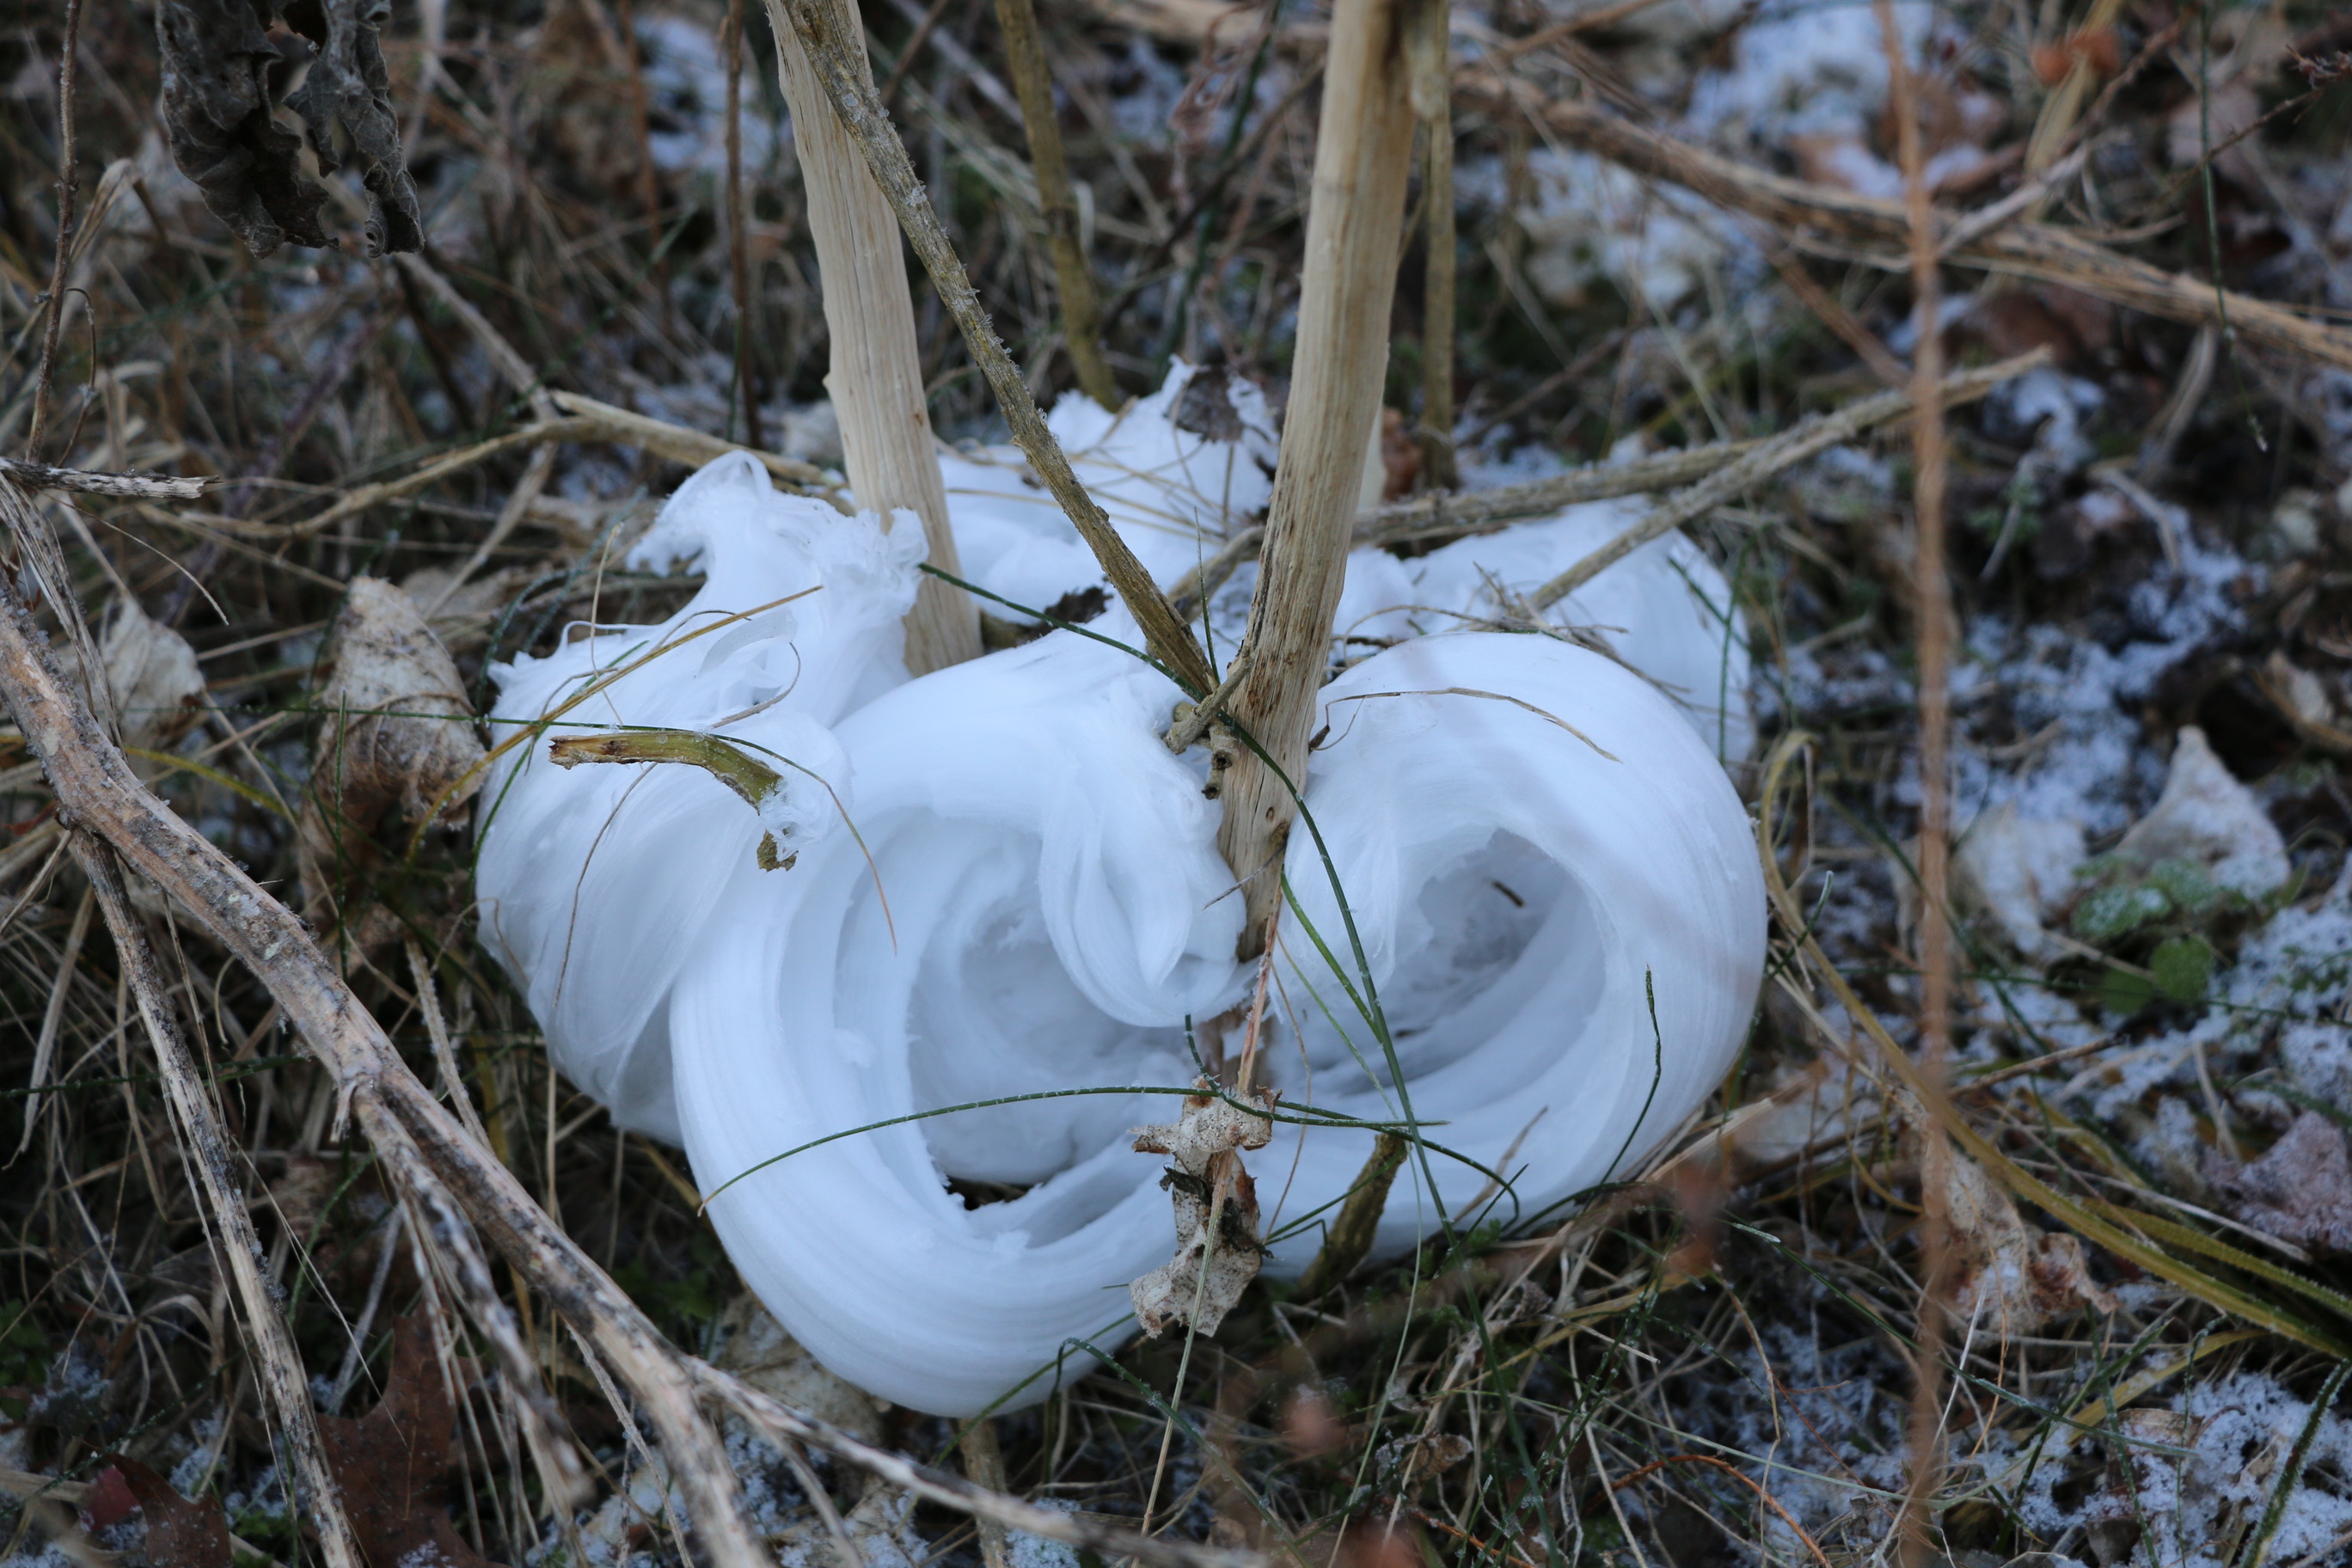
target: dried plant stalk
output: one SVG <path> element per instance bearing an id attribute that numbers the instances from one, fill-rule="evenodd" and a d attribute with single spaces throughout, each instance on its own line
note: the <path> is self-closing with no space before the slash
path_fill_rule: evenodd
<path id="1" fill-rule="evenodd" d="M 1420 431 L 1425 486 L 1433 489 L 1451 489 L 1458 482 L 1454 441 L 1455 221 L 1454 175 L 1454 145 L 1451 106 L 1450 9 L 1444 5 L 1429 5 L 1417 16 L 1411 41 L 1413 108 L 1422 126 L 1424 147 L 1423 187 L 1425 276 L 1423 316 L 1423 402 Z"/>
<path id="2" fill-rule="evenodd" d="M 756 448 L 761 443 L 760 408 L 751 355 L 755 304 L 749 253 L 748 208 L 743 174 L 741 138 L 741 88 L 743 59 L 743 0 L 729 0 L 722 28 L 727 85 L 725 107 L 726 206 L 730 250 L 730 280 L 735 316 L 733 362 L 746 443 Z"/>
<path id="3" fill-rule="evenodd" d="M 174 1016 L 165 984 L 128 898 L 110 849 L 79 830 L 71 835 L 72 851 L 89 879 L 110 933 L 131 994 L 154 1051 L 158 1070 L 208 1215 L 215 1252 L 232 1279 L 266 1397 L 284 1432 L 309 1517 L 316 1525 L 329 1568 L 361 1568 L 361 1552 L 326 1460 L 299 1353 L 272 1294 L 247 1200 L 231 1168 L 228 1141 Z"/>
<path id="4" fill-rule="evenodd" d="M 1137 621 L 1151 654 L 1192 692 L 1206 693 L 1217 680 L 1198 641 L 1077 479 L 985 311 L 874 90 L 853 26 L 830 4 L 814 0 L 770 0 L 772 16 L 782 32 L 784 14 L 835 108 L 916 250 L 1000 405 L 1015 444 L 1104 568 L 1105 575 Z"/>
<path id="5" fill-rule="evenodd" d="M 929 547 L 929 563 L 942 573 L 961 574 L 928 414 L 911 300 L 894 213 L 832 105 L 779 0 L 769 0 L 770 20 L 778 43 L 781 84 L 790 110 L 820 276 L 833 360 L 827 381 L 838 417 L 847 475 L 858 503 L 888 518 L 895 508 L 909 509 L 920 518 Z M 916 675 L 978 657 L 979 611 L 967 595 L 940 578 L 926 575 L 907 621 L 906 662 Z M 841 0 L 815 0 L 829 8 L 843 37 L 860 37 Z M 845 61 L 871 92 L 871 69 L 862 46 Z"/>
<path id="6" fill-rule="evenodd" d="M 1570 143 L 1641 174 L 1683 185 L 1721 206 L 1759 216 L 1792 237 L 1816 237 L 1830 243 L 1830 254 L 1852 258 L 1859 247 L 1870 250 L 1861 259 L 1895 270 L 1907 270 L 1911 227 L 1904 204 L 1810 184 L 1749 166 L 1586 103 L 1548 96 L 1533 85 L 1486 70 L 1465 69 L 1455 75 L 1455 89 L 1490 109 L 1523 114 Z M 2062 284 L 2121 306 L 2194 325 L 2225 326 L 2242 340 L 2341 369 L 2352 369 L 2352 328 L 2298 314 L 2279 303 L 2215 288 L 2210 280 L 2163 270 L 2062 227 L 2021 220 L 1949 247 L 1945 262 Z M 1950 232 L 1960 221 L 1938 213 L 1938 234 Z"/>
<path id="7" fill-rule="evenodd" d="M 1335 9 L 1312 185 L 1292 397 L 1267 520 L 1262 564 L 1244 646 L 1251 664 L 1230 710 L 1271 762 L 1245 751 L 1226 775 L 1219 844 L 1226 860 L 1246 885 L 1244 954 L 1255 956 L 1281 894 L 1280 862 L 1295 812 L 1290 784 L 1299 784 L 1332 621 L 1343 583 L 1364 467 L 1366 433 L 1378 416 L 1413 130 L 1404 47 L 1413 0 L 1342 0 Z"/>
<path id="8" fill-rule="evenodd" d="M 1061 302 L 1065 340 L 1081 389 L 1106 409 L 1117 410 L 1121 399 L 1101 343 L 1099 308 L 1090 265 L 1079 237 L 1078 211 L 1068 173 L 1047 65 L 1033 0 L 996 0 L 996 13 L 1023 116 Z"/>
<path id="9" fill-rule="evenodd" d="M 1846 440 L 1865 428 L 1912 410 L 1920 384 L 1916 379 L 1911 385 L 1875 395 L 1827 416 L 1810 419 L 1774 437 L 1754 445 L 1739 458 L 1651 510 L 1643 519 L 1526 597 L 1530 608 L 1547 609 L 1640 546 L 1727 503 L 1770 476 Z M 1939 379 L 1932 375 L 1926 382 L 1938 406 L 1983 396 L 1995 385 L 2048 362 L 2048 350 L 2038 349 L 1996 364 Z"/>
<path id="10" fill-rule="evenodd" d="M 1874 8 L 1886 57 L 1904 181 L 1917 348 L 1912 371 L 1914 477 L 1913 588 L 1916 604 L 1920 771 L 1918 962 L 1920 966 L 1919 1064 L 1924 1077 L 1940 1089 L 1947 1076 L 1953 973 L 1948 919 L 1950 667 L 1953 620 L 1946 567 L 1945 508 L 1947 461 L 1941 375 L 1943 364 L 1937 227 L 1926 171 L 1917 87 L 1900 41 L 1891 0 L 1875 0 Z M 1933 1552 L 1933 1500 L 1943 1479 L 1945 1415 L 1941 1405 L 1944 1302 L 1949 1291 L 1952 1246 L 1948 1141 L 1937 1135 L 1923 1142 L 1920 1295 L 1916 1330 L 1915 1385 L 1907 1437 L 1909 1479 L 1898 1529 L 1903 1568 L 1924 1568 Z M 2079 66 L 2067 83 L 2071 91 L 2083 78 Z M 2094 14 L 2112 11 L 2111 0 L 2102 0 Z"/>

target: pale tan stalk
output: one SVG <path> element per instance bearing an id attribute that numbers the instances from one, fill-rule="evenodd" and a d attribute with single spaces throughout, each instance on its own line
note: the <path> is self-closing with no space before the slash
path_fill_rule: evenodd
<path id="1" fill-rule="evenodd" d="M 1946 567 L 1945 499 L 1948 463 L 1944 417 L 1938 231 L 1927 176 L 1916 83 L 1899 43 L 1892 0 L 1874 0 L 1887 62 L 1906 196 L 1916 348 L 1913 368 L 1913 566 L 1920 738 L 1918 1060 L 1922 1077 L 1940 1091 L 1948 1074 L 1953 954 L 1948 911 L 1949 849 L 1949 673 L 1953 620 Z M 1922 1568 L 1935 1559 L 1934 1500 L 1941 1488 L 1947 1464 L 1942 1362 L 1946 1300 L 1952 1284 L 1951 1144 L 1931 1123 L 1921 1135 L 1920 1286 L 1914 1358 L 1915 1384 L 1907 1434 L 1907 1486 L 1896 1532 L 1902 1568 Z M 2087 84 L 2087 66 L 2080 61 L 2068 78 L 2067 95 Z M 2093 8 L 2094 26 L 2113 16 L 2114 0 L 2100 0 Z"/>
<path id="2" fill-rule="evenodd" d="M 842 123 L 797 37 L 781 0 L 767 0 L 771 24 L 779 49 L 780 81 L 789 108 L 819 268 L 832 358 L 827 382 L 839 420 L 846 472 L 858 506 L 879 510 L 887 523 L 895 509 L 909 509 L 921 519 L 933 568 L 961 575 L 929 418 L 913 310 L 895 216 Z M 939 578 L 926 575 L 907 621 L 906 663 L 918 675 L 979 656 L 979 612 L 967 595 Z M 827 8 L 842 37 L 863 37 L 842 0 L 816 0 Z M 848 63 L 872 91 L 870 66 L 862 47 L 850 51 Z"/>
<path id="3" fill-rule="evenodd" d="M 1404 46 L 1412 0 L 1339 0 L 1334 11 L 1313 179 L 1293 389 L 1269 510 L 1262 563 L 1244 646 L 1250 668 L 1229 711 L 1272 762 L 1244 750 L 1225 777 L 1219 847 L 1246 889 L 1243 955 L 1255 956 L 1280 897 L 1282 857 L 1296 808 L 1290 784 L 1303 785 L 1307 746 L 1364 473 L 1366 433 L 1378 416 L 1413 130 Z"/>
<path id="4" fill-rule="evenodd" d="M 1091 268 L 1080 239 L 1078 211 L 1068 173 L 1048 68 L 1033 0 L 994 0 L 1013 86 L 1021 106 L 1062 309 L 1065 341 L 1081 389 L 1104 408 L 1115 411 L 1120 405 L 1119 392 L 1100 342 L 1099 306 Z"/>

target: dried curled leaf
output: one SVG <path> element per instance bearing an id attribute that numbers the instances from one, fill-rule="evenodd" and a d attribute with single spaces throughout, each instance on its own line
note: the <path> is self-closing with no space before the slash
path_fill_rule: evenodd
<path id="1" fill-rule="evenodd" d="M 1273 1128 L 1265 1114 L 1252 1114 L 1214 1091 L 1211 1081 L 1202 1078 L 1186 1099 L 1178 1122 L 1135 1129 L 1135 1151 L 1169 1155 L 1173 1161 L 1160 1183 L 1172 1194 L 1178 1246 L 1171 1261 L 1131 1282 L 1130 1297 L 1144 1332 L 1156 1338 L 1170 1323 L 1184 1323 L 1202 1333 L 1213 1333 L 1261 1267 L 1265 1255 L 1254 1183 L 1243 1163 L 1240 1152 L 1265 1146 Z M 1274 1109 L 1274 1093 L 1261 1090 L 1255 1098 L 1266 1113 Z"/>
<path id="2" fill-rule="evenodd" d="M 299 171 L 300 138 L 274 122 L 272 79 L 292 67 L 266 32 L 269 14 L 244 0 L 167 0 L 157 8 L 163 109 L 168 142 L 176 166 L 201 190 L 208 210 L 231 227 L 257 256 L 267 257 L 288 241 L 314 247 L 333 244 L 319 217 L 325 193 Z"/>
<path id="3" fill-rule="evenodd" d="M 327 917 L 338 887 L 379 862 L 373 835 L 394 814 L 413 825 L 434 814 L 446 821 L 476 793 L 484 753 L 457 668 L 404 591 L 385 581 L 356 577 L 330 637 L 328 675 L 315 700 L 325 716 L 314 744 L 312 775 L 301 815 L 300 847 L 307 917 L 318 925 Z"/>
<path id="4" fill-rule="evenodd" d="M 1940 1132 L 1923 1128 L 1921 1180 L 1942 1183 L 1952 1247 L 1951 1310 L 1960 1320 L 1979 1321 L 1983 1331 L 2005 1341 L 2034 1332 L 2049 1321 L 2087 1307 L 2105 1313 L 2116 1310 L 2116 1299 L 2090 1278 L 2081 1240 L 2069 1233 L 2045 1233 L 2022 1220 L 2011 1197 Z"/>
<path id="5" fill-rule="evenodd" d="M 98 646 L 107 689 L 125 744 L 135 748 L 154 749 L 170 743 L 186 731 L 205 700 L 206 688 L 193 649 L 176 631 L 147 616 L 136 603 L 126 599 L 117 604 Z M 69 682 L 79 682 L 79 660 L 69 644 L 58 649 Z"/>
<path id="6" fill-rule="evenodd" d="M 405 165 L 378 31 L 390 16 L 384 0 L 297 0 L 284 7 L 245 0 L 165 0 L 157 7 L 164 116 L 170 151 L 178 168 L 200 189 L 209 211 L 230 226 L 257 256 L 268 256 L 287 242 L 324 248 L 335 243 L 320 218 L 326 193 L 301 170 L 302 140 L 273 119 L 284 81 L 308 63 L 300 89 L 283 100 L 307 122 L 321 171 L 331 174 L 340 165 L 331 150 L 338 125 L 360 157 L 371 203 L 367 231 L 371 255 L 421 248 L 421 214 Z M 291 31 L 273 39 L 269 26 L 281 20 Z M 302 39 L 312 47 L 306 63 Z"/>
<path id="7" fill-rule="evenodd" d="M 282 10 L 286 22 L 318 49 L 300 87 L 287 101 L 308 123 L 322 173 L 333 174 L 341 165 L 330 153 L 332 129 L 339 125 L 359 160 L 370 203 L 366 232 L 371 257 L 422 248 L 421 216 L 414 184 L 405 167 L 399 121 L 390 95 L 389 75 L 380 45 L 379 29 L 390 18 L 388 0 L 294 0 Z"/>

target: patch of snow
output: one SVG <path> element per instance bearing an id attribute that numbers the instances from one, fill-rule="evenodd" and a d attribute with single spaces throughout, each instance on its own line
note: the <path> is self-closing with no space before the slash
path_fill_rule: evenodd
<path id="1" fill-rule="evenodd" d="M 1767 0 L 1734 37 L 1730 68 L 1702 73 L 1695 85 L 1688 118 L 1693 127 L 1721 139 L 1740 132 L 1768 133 L 1770 140 L 1783 142 L 1790 135 L 1857 132 L 1878 112 L 1885 99 L 1888 77 L 1884 41 L 1873 6 L 1860 3 L 1822 5 L 1813 0 Z M 1906 57 L 1916 61 L 1933 20 L 1933 7 L 1915 1 L 1893 7 Z"/>
<path id="2" fill-rule="evenodd" d="M 674 13 L 663 12 L 637 16 L 635 26 L 654 123 L 647 139 L 655 163 L 663 170 L 724 174 L 727 73 L 715 32 L 708 22 Z M 748 71 L 739 116 L 743 160 L 748 170 L 764 166 L 773 155 L 778 139 L 774 123 L 753 110 L 759 102 L 758 82 Z"/>
<path id="3" fill-rule="evenodd" d="M 1526 163 L 1532 198 L 1517 215 L 1531 243 L 1526 261 L 1527 278 L 1546 300 L 1562 307 L 1579 303 L 1595 279 L 1605 279 L 1635 303 L 1664 312 L 1700 288 L 1707 273 L 1740 248 L 1753 249 L 1712 207 L 1688 192 L 1656 184 L 1589 153 L 1544 148 L 1530 153 Z"/>

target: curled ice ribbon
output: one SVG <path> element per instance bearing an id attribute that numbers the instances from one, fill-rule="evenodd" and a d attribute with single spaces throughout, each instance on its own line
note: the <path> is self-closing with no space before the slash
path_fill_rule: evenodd
<path id="1" fill-rule="evenodd" d="M 784 1324 L 837 1373 L 889 1399 L 949 1415 L 1043 1396 L 1078 1341 L 1105 1348 L 1125 1338 L 1123 1286 L 1170 1251 L 1159 1163 L 1131 1152 L 1128 1129 L 1170 1114 L 1167 1100 L 1077 1095 L 904 1121 L 925 1111 L 1028 1093 L 1189 1081 L 1184 1025 L 1233 1005 L 1251 978 L 1232 958 L 1237 917 L 1197 765 L 1168 755 L 1157 733 L 1174 688 L 1118 653 L 1065 634 L 901 687 L 846 720 L 836 732 L 856 764 L 859 829 L 879 876 L 836 842 L 819 847 L 778 891 L 741 868 L 728 881 L 708 944 L 680 975 L 669 1025 L 684 1140 L 729 1254 Z M 1648 684 L 1598 654 L 1532 637 L 1471 634 L 1422 639 L 1362 662 L 1324 690 L 1334 739 L 1315 758 L 1287 870 L 1299 899 L 1276 964 L 1282 998 L 1265 1050 L 1270 1078 L 1320 1118 L 1431 1121 L 1436 1154 L 1391 1193 L 1378 1246 L 1393 1253 L 1465 1211 L 1501 1166 L 1522 1213 L 1538 1213 L 1626 1168 L 1695 1108 L 1727 1067 L 1748 1021 L 1763 952 L 1762 893 L 1745 812 L 1706 747 Z M 1290 1121 L 1252 1163 L 1273 1227 L 1336 1205 L 1365 1162 L 1370 1131 Z M 1391 1040 L 1355 1007 L 1344 896 Z M 1296 1273 L 1320 1242 L 1311 1223 L 1274 1242 L 1271 1272 Z M 972 1205 L 974 1183 L 1019 1193 Z M 877 1129 L 775 1159 L 845 1129 Z"/>
<path id="2" fill-rule="evenodd" d="M 722 459 L 683 487 L 632 560 L 698 559 L 709 577 L 692 605 L 659 626 L 606 629 L 502 669 L 498 724 L 542 727 L 486 789 L 480 881 L 486 938 L 524 986 L 562 1068 L 631 1125 L 685 1143 L 731 1257 L 784 1324 L 843 1376 L 903 1404 L 950 1415 L 1034 1398 L 1126 1333 L 1124 1284 L 1166 1258 L 1171 1240 L 1158 1163 L 1130 1151 L 1128 1129 L 1171 1115 L 1168 1100 L 1118 1090 L 1191 1081 L 1186 1025 L 1234 1006 L 1252 981 L 1233 958 L 1239 915 L 1199 756 L 1172 757 L 1160 740 L 1180 691 L 1127 652 L 1068 633 L 907 682 L 898 652 L 920 535 L 775 494 L 747 459 Z M 1378 1246 L 1392 1253 L 1476 1202 L 1530 1215 L 1626 1170 L 1702 1100 L 1738 1048 L 1761 969 L 1763 909 L 1746 816 L 1688 706 L 1618 661 L 1539 636 L 1439 631 L 1364 658 L 1321 692 L 1325 740 L 1309 761 L 1264 1049 L 1267 1074 L 1307 1115 L 1254 1156 L 1277 1276 L 1303 1268 L 1371 1143 L 1357 1122 L 1426 1124 L 1426 1145 L 1391 1196 Z M 788 873 L 758 870 L 751 849 L 767 824 L 693 768 L 549 768 L 543 737 L 615 726 L 706 730 L 794 765 L 782 811 L 801 854 Z M 1116 605 L 1087 630 L 1138 642 Z"/>
<path id="3" fill-rule="evenodd" d="M 626 562 L 648 570 L 691 563 L 706 570 L 706 584 L 679 612 L 655 626 L 580 627 L 552 653 L 492 668 L 499 693 L 490 721 L 498 740 L 516 739 L 479 793 L 477 883 L 484 942 L 520 983 L 564 1074 L 611 1110 L 620 1126 L 677 1141 L 666 1037 L 667 990 L 712 915 L 711 888 L 772 829 L 793 848 L 842 828 L 849 765 L 828 726 L 905 678 L 900 619 L 914 599 L 919 529 L 884 532 L 872 514 L 848 520 L 819 502 L 778 494 L 751 458 L 733 454 L 704 468 L 677 490 Z M 728 737 L 786 765 L 781 798 L 759 819 L 695 768 L 555 767 L 548 741 L 644 728 L 693 729 Z"/>

